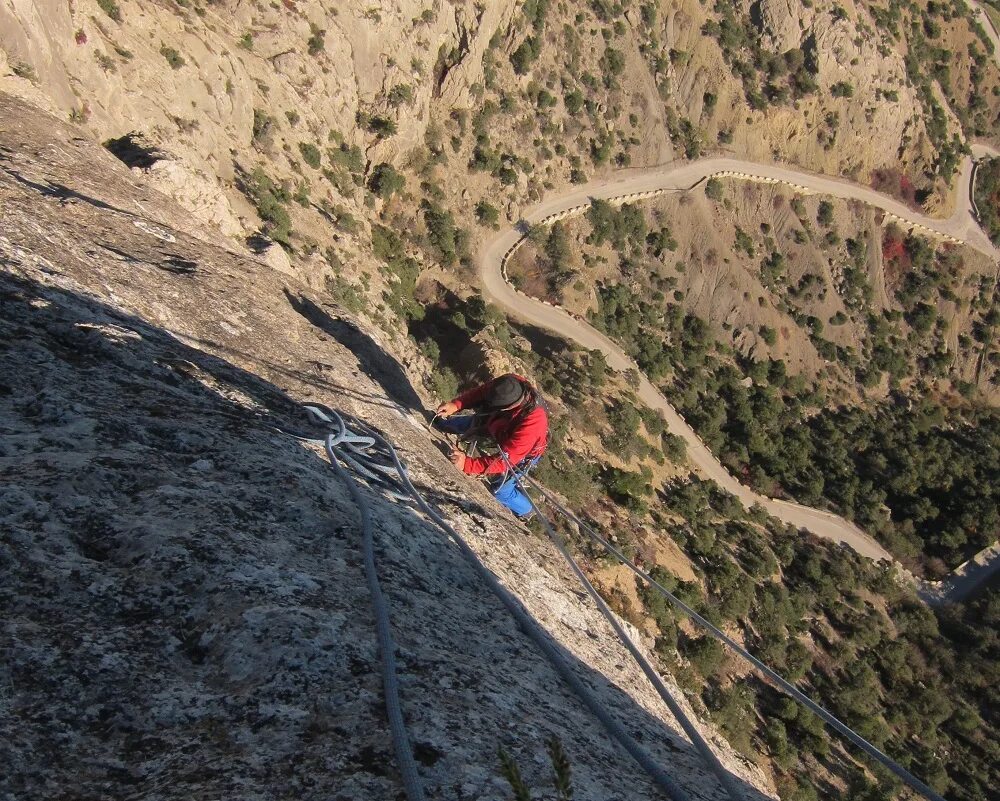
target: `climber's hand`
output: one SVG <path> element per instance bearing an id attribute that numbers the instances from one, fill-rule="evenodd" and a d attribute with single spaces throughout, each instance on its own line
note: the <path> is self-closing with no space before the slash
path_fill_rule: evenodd
<path id="1" fill-rule="evenodd" d="M 460 471 L 464 471 L 465 464 L 467 457 L 462 451 L 454 447 L 450 455 L 450 459 L 453 465 Z"/>
<path id="2" fill-rule="evenodd" d="M 437 416 L 444 418 L 449 417 L 459 411 L 459 405 L 453 401 L 450 401 L 440 404 L 437 408 L 436 412 Z"/>

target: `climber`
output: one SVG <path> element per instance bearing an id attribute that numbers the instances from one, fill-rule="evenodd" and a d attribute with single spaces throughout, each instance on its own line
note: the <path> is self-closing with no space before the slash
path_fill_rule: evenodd
<path id="1" fill-rule="evenodd" d="M 517 485 L 517 479 L 524 475 L 540 459 L 548 444 L 548 417 L 544 403 L 535 388 L 523 377 L 509 373 L 469 390 L 450 401 L 440 404 L 434 426 L 445 432 L 464 437 L 478 433 L 489 435 L 506 455 L 514 470 L 512 475 L 501 455 L 468 456 L 456 446 L 450 456 L 452 463 L 465 474 L 495 476 L 491 480 L 491 490 L 498 501 L 520 517 L 530 516 L 532 509 L 531 502 Z M 453 417 L 458 411 L 475 410 L 473 415 Z"/>

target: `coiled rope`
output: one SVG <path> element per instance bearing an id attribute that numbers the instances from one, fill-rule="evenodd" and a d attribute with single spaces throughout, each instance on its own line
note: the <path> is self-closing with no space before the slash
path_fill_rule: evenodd
<path id="1" fill-rule="evenodd" d="M 591 539 L 599 545 L 710 634 L 752 665 L 792 698 L 800 702 L 832 728 L 891 771 L 911 787 L 930 801 L 946 801 L 942 796 L 844 723 L 831 713 L 807 696 L 676 596 L 627 558 L 623 553 L 565 507 L 533 479 L 527 477 L 527 482 L 543 496 L 550 505 L 575 524 Z M 547 529 L 552 530 L 543 515 L 539 514 Z"/>
<path id="2" fill-rule="evenodd" d="M 459 546 L 469 563 L 516 620 L 520 629 L 531 639 L 581 701 L 600 722 L 610 736 L 622 746 L 673 801 L 689 801 L 689 796 L 618 723 L 586 686 L 553 643 L 550 637 L 524 608 L 520 602 L 480 560 L 477 554 L 442 516 L 430 506 L 412 483 L 405 467 L 392 444 L 374 430 L 353 418 L 351 423 L 361 434 L 349 430 L 340 414 L 320 404 L 309 404 L 304 407 L 312 420 L 328 425 L 331 429 L 324 440 L 295 435 L 300 439 L 324 443 L 328 455 L 338 474 L 351 489 L 351 494 L 361 513 L 365 546 L 365 567 L 379 628 L 380 649 L 383 659 L 383 681 L 396 754 L 410 801 L 424 798 L 400 708 L 397 678 L 395 672 L 394 645 L 389 627 L 388 614 L 375 569 L 368 502 L 361 493 L 354 478 L 336 462 L 340 458 L 353 467 L 365 468 L 360 474 L 385 490 L 388 464 L 375 469 L 365 460 L 369 452 L 376 454 L 375 445 L 389 457 L 395 475 L 405 492 L 430 519 Z"/>

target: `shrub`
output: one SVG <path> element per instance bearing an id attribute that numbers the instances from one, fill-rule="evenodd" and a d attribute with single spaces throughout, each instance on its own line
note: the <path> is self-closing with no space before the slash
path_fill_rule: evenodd
<path id="1" fill-rule="evenodd" d="M 285 187 L 272 181 L 259 166 L 246 180 L 244 188 L 247 195 L 253 201 L 258 213 L 264 224 L 265 233 L 273 240 L 286 247 L 290 247 L 291 219 L 285 207 L 290 199 L 290 194 Z"/>
<path id="2" fill-rule="evenodd" d="M 717 178 L 710 178 L 706 181 L 705 188 L 705 193 L 707 198 L 717 201 L 722 201 L 723 193 L 722 183 Z"/>
<path id="3" fill-rule="evenodd" d="M 488 227 L 497 228 L 499 223 L 500 214 L 498 209 L 485 200 L 480 200 L 475 207 L 475 211 L 477 219 L 481 224 Z"/>
<path id="4" fill-rule="evenodd" d="M 571 114 L 576 115 L 582 108 L 584 104 L 584 98 L 579 89 L 575 89 L 565 94 L 563 100 L 567 111 Z"/>
<path id="5" fill-rule="evenodd" d="M 172 69 L 177 70 L 183 67 L 187 63 L 176 49 L 164 45 L 160 47 L 160 52 L 165 58 Z"/>
<path id="6" fill-rule="evenodd" d="M 853 85 L 845 81 L 841 81 L 831 85 L 831 94 L 835 97 L 842 97 L 849 98 L 853 96 L 854 90 Z"/>
<path id="7" fill-rule="evenodd" d="M 428 230 L 428 238 L 438 253 L 443 264 L 449 266 L 455 263 L 459 254 L 459 238 L 452 214 L 437 203 L 425 199 L 422 203 L 423 216 Z"/>
<path id="8" fill-rule="evenodd" d="M 817 222 L 825 226 L 831 225 L 833 221 L 833 205 L 829 201 L 823 200 L 819 203 L 817 215 Z"/>
<path id="9" fill-rule="evenodd" d="M 401 174 L 389 163 L 379 163 L 372 171 L 368 184 L 370 190 L 384 200 L 388 200 L 393 195 L 401 192 L 405 186 L 405 177 Z"/>
<path id="10" fill-rule="evenodd" d="M 367 125 L 368 130 L 375 134 L 379 139 L 383 139 L 393 136 L 397 131 L 396 123 L 392 120 L 381 116 L 373 116 L 368 120 Z"/>
<path id="11" fill-rule="evenodd" d="M 307 41 L 307 50 L 309 55 L 316 56 L 325 49 L 325 35 L 326 31 L 321 29 L 314 23 L 310 23 L 311 35 Z"/>
<path id="12" fill-rule="evenodd" d="M 645 473 L 623 470 L 616 468 L 608 468 L 601 473 L 601 479 L 606 491 L 613 500 L 633 512 L 642 514 L 646 509 L 646 503 L 645 498 L 652 495 L 652 488 L 649 481 L 650 475 Z"/>
<path id="13" fill-rule="evenodd" d="M 98 6 L 113 20 L 120 23 L 122 20 L 121 10 L 115 0 L 97 0 Z"/>
<path id="14" fill-rule="evenodd" d="M 238 42 L 238 46 L 249 51 L 253 49 L 254 40 L 251 31 L 246 31 Z"/>
<path id="15" fill-rule="evenodd" d="M 321 162 L 321 154 L 318 148 L 314 145 L 310 143 L 299 143 L 298 147 L 305 162 L 314 169 L 319 169 Z"/>
<path id="16" fill-rule="evenodd" d="M 254 109 L 252 132 L 252 141 L 255 146 L 262 147 L 266 147 L 270 145 L 274 127 L 274 118 L 259 109 Z"/>
<path id="17" fill-rule="evenodd" d="M 702 676 L 707 678 L 713 676 L 721 668 L 725 658 L 725 652 L 721 643 L 708 635 L 694 639 L 685 639 L 681 646 L 681 652 L 696 668 Z"/>
<path id="18" fill-rule="evenodd" d="M 387 98 L 389 104 L 394 107 L 398 106 L 402 104 L 411 102 L 413 98 L 413 90 L 409 84 L 396 84 L 389 92 Z"/>

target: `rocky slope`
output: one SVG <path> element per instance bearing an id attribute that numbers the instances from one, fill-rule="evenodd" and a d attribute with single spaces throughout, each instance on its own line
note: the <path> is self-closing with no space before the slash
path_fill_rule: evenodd
<path id="1" fill-rule="evenodd" d="M 315 397 L 370 421 L 398 444 L 416 480 L 491 568 L 542 624 L 585 680 L 695 799 L 723 797 L 599 616 L 584 602 L 552 548 L 508 519 L 476 484 L 458 480 L 423 428 L 422 402 L 396 360 L 377 342 L 299 283 L 250 258 L 195 237 L 185 212 L 66 125 L 0 95 L 0 206 L 3 210 L 0 423 L 3 429 L 0 562 L 2 608 L 2 797 L 173 798 L 231 795 L 247 798 L 389 798 L 400 794 L 382 711 L 374 629 L 361 571 L 356 510 L 321 455 L 276 429 L 296 424 L 296 403 Z M 406 713 L 430 797 L 505 798 L 495 758 L 498 745 L 514 754 L 532 785 L 545 782 L 544 740 L 556 734 L 570 755 L 578 799 L 659 798 L 658 793 L 560 682 L 445 538 L 415 511 L 366 490 L 375 508 L 379 562 L 394 613 Z M 766 794 L 766 779 L 715 741 L 726 763 L 755 799 Z"/>
<path id="2" fill-rule="evenodd" d="M 410 176 L 407 195 L 393 212 L 408 228 L 421 233 L 420 197 L 440 191 L 445 206 L 478 238 L 472 207 L 482 198 L 512 219 L 545 192 L 626 165 L 648 166 L 719 148 L 750 159 L 782 161 L 868 183 L 879 169 L 903 173 L 928 186 L 931 206 L 947 205 L 945 184 L 928 183 L 937 156 L 927 111 L 906 71 L 907 35 L 894 40 L 875 22 L 876 7 L 860 3 L 722 3 L 710 11 L 693 0 L 626 10 L 600 3 L 578 9 L 543 3 L 341 3 L 333 10 L 315 2 L 135 2 L 121 7 L 112 0 L 59 3 L 45 1 L 26 11 L 11 2 L 0 4 L 0 88 L 80 123 L 100 142 L 135 132 L 162 152 L 147 179 L 208 223 L 239 239 L 254 233 L 262 224 L 245 180 L 257 166 L 301 201 L 289 206 L 298 258 L 286 263 L 279 251 L 271 253 L 275 264 L 318 286 L 336 270 L 315 255 L 332 245 L 347 252 L 368 247 L 366 219 L 384 204 L 363 187 L 376 164 L 390 162 Z M 976 39 L 958 14 L 935 43 L 963 49 Z M 997 71 L 989 61 L 980 67 L 977 93 L 991 114 Z M 330 235 L 330 210 L 344 209 L 362 221 L 359 230 Z M 963 98 L 971 89 L 964 66 L 945 80 L 948 95 Z M 959 122 L 944 101 L 937 137 L 961 136 Z M 774 96 L 750 109 L 747 93 L 766 91 Z M 787 95 L 797 68 L 805 89 Z"/>

